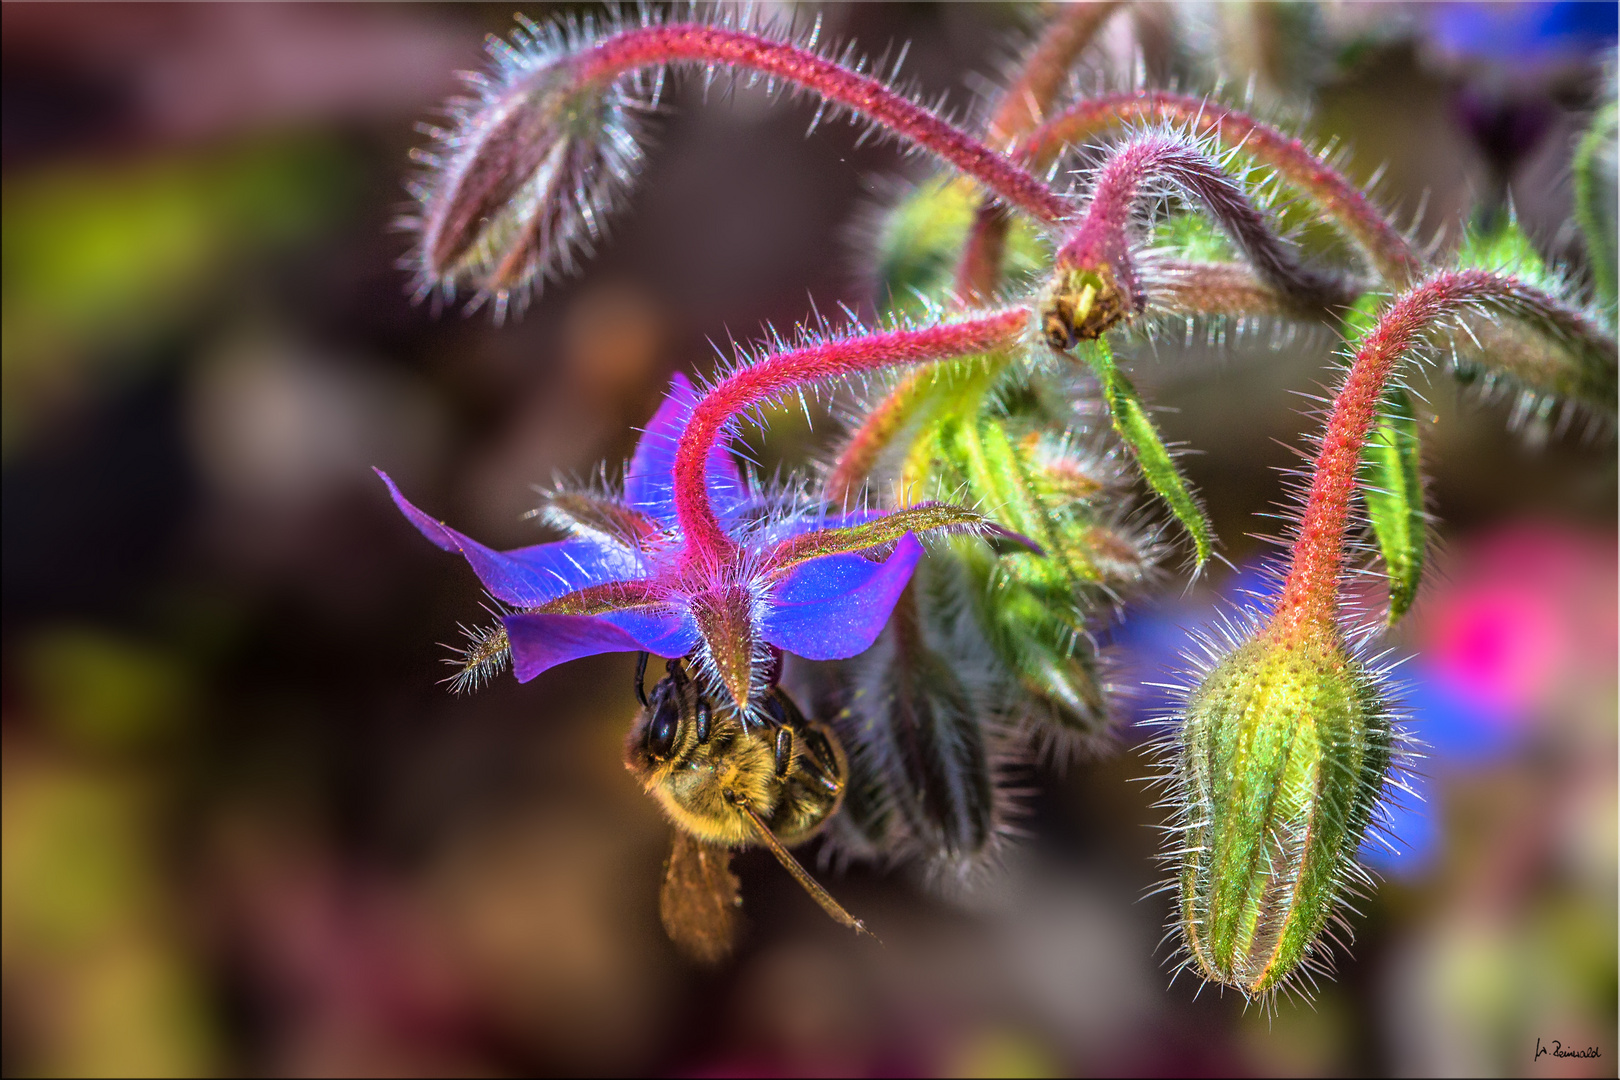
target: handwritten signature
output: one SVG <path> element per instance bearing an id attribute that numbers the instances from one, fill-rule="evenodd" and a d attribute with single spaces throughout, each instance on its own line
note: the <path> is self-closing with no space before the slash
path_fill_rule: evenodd
<path id="1" fill-rule="evenodd" d="M 1600 1049 L 1594 1045 L 1583 1049 L 1565 1049 L 1560 1040 L 1553 1040 L 1551 1047 L 1545 1046 L 1538 1036 L 1536 1043 L 1536 1048 L 1533 1061 L 1549 1054 L 1556 1058 L 1584 1058 L 1593 1059 L 1601 1057 Z"/>

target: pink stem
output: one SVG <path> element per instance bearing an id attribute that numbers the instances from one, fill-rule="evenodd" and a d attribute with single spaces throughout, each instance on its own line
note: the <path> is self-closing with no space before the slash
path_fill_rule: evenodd
<path id="1" fill-rule="evenodd" d="M 1124 5 L 1116 0 L 1061 4 L 1015 78 L 1002 93 L 987 128 L 989 142 L 1000 147 L 1028 132 L 1042 122 L 1046 111 L 1064 88 L 1076 59 L 1110 17 Z M 999 286 L 1010 220 L 1004 208 L 988 201 L 979 207 L 960 257 L 955 280 L 955 291 L 968 303 L 985 303 Z"/>
<path id="2" fill-rule="evenodd" d="M 996 351 L 1014 345 L 1024 332 L 1031 316 L 1028 308 L 1011 308 L 973 319 L 913 330 L 897 330 L 817 344 L 776 354 L 743 368 L 724 379 L 699 401 L 676 449 L 674 469 L 674 503 L 687 545 L 688 559 L 710 566 L 724 565 L 734 554 L 737 546 L 722 529 L 710 503 L 705 476 L 707 456 L 717 439 L 742 411 L 767 403 L 785 392 L 810 384 L 849 375 Z"/>
<path id="3" fill-rule="evenodd" d="M 1109 268 L 1137 312 L 1143 309 L 1145 297 L 1132 252 L 1131 232 L 1136 216 L 1136 204 L 1154 178 L 1166 180 L 1207 210 L 1241 250 L 1258 275 L 1294 302 L 1311 309 L 1353 303 L 1356 291 L 1343 281 L 1302 267 L 1294 251 L 1274 231 L 1237 182 L 1199 148 L 1175 136 L 1142 136 L 1117 148 L 1099 170 L 1085 216 L 1055 257 L 1058 270 Z"/>
<path id="4" fill-rule="evenodd" d="M 698 24 L 675 24 L 623 30 L 608 37 L 572 59 L 583 82 L 606 82 L 635 69 L 675 62 L 729 65 L 757 71 L 799 85 L 860 114 L 919 147 L 937 155 L 1015 207 L 1049 223 L 1061 220 L 1073 212 L 1073 205 L 1017 164 L 871 77 L 857 73 L 805 49 L 748 32 Z"/>
<path id="5" fill-rule="evenodd" d="M 1271 624 L 1273 632 L 1329 632 L 1336 617 L 1344 544 L 1359 463 L 1392 373 L 1418 342 L 1419 335 L 1439 322 L 1481 305 L 1552 328 L 1566 329 L 1572 316 L 1558 301 L 1512 278 L 1480 269 L 1435 273 L 1398 298 L 1383 313 L 1373 331 L 1365 337 L 1336 396 L 1323 434 L 1291 554 L 1291 562 Z"/>
<path id="6" fill-rule="evenodd" d="M 1208 99 L 1157 91 L 1139 91 L 1080 100 L 1030 134 L 1021 144 L 1015 156 L 1039 169 L 1065 146 L 1081 143 L 1108 129 L 1148 122 L 1169 122 L 1188 127 L 1195 136 L 1214 137 L 1278 171 L 1289 184 L 1305 195 L 1361 248 L 1383 278 L 1393 286 L 1405 286 L 1421 275 L 1424 265 L 1401 234 L 1393 228 L 1362 191 L 1297 140 L 1245 114 Z"/>

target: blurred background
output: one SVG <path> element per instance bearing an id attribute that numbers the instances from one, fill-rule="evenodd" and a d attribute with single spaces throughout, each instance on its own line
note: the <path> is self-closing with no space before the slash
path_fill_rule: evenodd
<path id="1" fill-rule="evenodd" d="M 458 699 L 438 683 L 457 624 L 482 618 L 476 581 L 399 518 L 368 467 L 385 466 L 422 507 L 497 547 L 536 542 L 531 485 L 621 462 L 673 371 L 708 371 L 719 343 L 844 303 L 871 312 L 859 223 L 924 166 L 837 124 L 802 138 L 813 108 L 744 92 L 702 108 L 698 85 L 681 85 L 659 119 L 647 174 L 602 254 L 510 326 L 409 305 L 396 215 L 415 131 L 512 18 L 511 6 L 6 5 L 3 17 L 3 486 L 0 1030 L 4 1074 L 931 1074 L 1610 1075 L 1616 1044 L 1616 477 L 1613 438 L 1568 435 L 1536 448 L 1506 431 L 1507 408 L 1435 385 L 1427 452 L 1444 549 L 1418 608 L 1396 639 L 1418 735 L 1431 745 L 1397 853 L 1371 854 L 1385 880 L 1353 920 L 1357 946 L 1309 1007 L 1283 1002 L 1273 1016 L 1163 971 L 1166 896 L 1139 900 L 1158 875 L 1139 721 L 1161 706 L 1150 686 L 1122 703 L 1116 753 L 1062 770 L 1031 768 L 1024 831 L 1002 874 L 967 895 L 941 899 L 903 869 L 853 868 L 826 883 L 886 944 L 850 939 L 763 853 L 738 859 L 751 929 L 735 962 L 714 973 L 689 967 L 662 938 L 655 897 L 669 830 L 620 765 L 634 657 L 605 656 Z M 1091 65 L 1209 88 L 1217 75 L 1351 148 L 1357 179 L 1385 164 L 1381 197 L 1427 239 L 1512 203 L 1546 255 L 1582 266 L 1570 219 L 1569 152 L 1595 104 L 1611 93 L 1615 5 L 1273 5 L 1146 5 L 1109 23 Z M 1133 370 L 1169 433 L 1201 451 L 1189 464 L 1237 571 L 1138 600 L 1106 635 L 1121 684 L 1163 682 L 1192 628 L 1252 581 L 1269 509 L 1325 373 L 1330 337 L 1305 331 L 1283 352 L 1259 335 L 1220 350 L 1138 349 Z M 908 73 L 967 109 L 1026 39 L 1031 13 L 1008 5 L 827 5 L 825 36 L 852 36 L 872 51 L 909 39 Z M 801 465 L 831 444 L 834 428 L 786 413 L 761 440 L 764 464 Z M 1536 1043 L 1601 1048 L 1598 1060 L 1532 1059 Z"/>

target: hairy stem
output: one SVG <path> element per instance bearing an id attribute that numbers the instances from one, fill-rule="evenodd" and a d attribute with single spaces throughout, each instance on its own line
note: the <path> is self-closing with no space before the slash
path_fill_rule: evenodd
<path id="1" fill-rule="evenodd" d="M 1274 630 L 1312 632 L 1331 627 L 1336 616 L 1344 545 L 1359 463 L 1390 379 L 1398 367 L 1437 323 L 1479 310 L 1507 315 L 1561 336 L 1596 334 L 1590 347 L 1600 349 L 1602 335 L 1582 317 L 1548 295 L 1506 275 L 1480 270 L 1436 272 L 1399 297 L 1381 315 L 1375 327 L 1363 338 L 1342 385 L 1335 396 L 1321 442 L 1292 549 L 1290 563 L 1273 620 Z"/>
<path id="2" fill-rule="evenodd" d="M 1077 102 L 1026 136 L 1015 155 L 1039 170 L 1066 146 L 1083 142 L 1107 130 L 1147 123 L 1171 122 L 1200 137 L 1213 137 L 1274 169 L 1359 247 L 1386 284 L 1401 288 L 1420 277 L 1424 263 L 1360 189 L 1306 147 L 1304 143 L 1248 115 L 1208 99 L 1160 91 L 1139 91 L 1095 97 Z"/>
<path id="3" fill-rule="evenodd" d="M 1064 89 L 1074 62 L 1111 16 L 1126 5 L 1118 0 L 1095 0 L 1061 5 L 1001 97 L 988 126 L 989 139 L 997 145 L 1023 135 L 1042 123 L 1051 104 Z"/>
<path id="4" fill-rule="evenodd" d="M 1053 278 L 1041 309 L 1042 327 L 1054 348 L 1068 349 L 1078 340 L 1094 340 L 1123 320 L 1142 313 L 1148 299 L 1135 257 L 1138 204 L 1165 182 L 1205 209 L 1239 248 L 1262 281 L 1277 290 L 1290 303 L 1304 310 L 1321 310 L 1353 304 L 1357 291 L 1352 283 L 1302 265 L 1294 248 L 1280 237 L 1237 182 L 1213 159 L 1184 138 L 1150 134 L 1119 145 L 1099 169 L 1085 214 L 1057 254 Z"/>
<path id="5" fill-rule="evenodd" d="M 1125 4 L 1112 0 L 1063 5 L 1047 27 L 1020 70 L 1003 93 L 988 126 L 988 138 L 993 145 L 1005 145 L 1033 130 L 1045 117 L 1048 109 L 1063 89 L 1073 63 L 1112 14 Z M 1010 220 L 1004 208 L 987 199 L 978 209 L 958 266 L 954 288 L 966 303 L 985 303 L 998 288 Z"/>
<path id="6" fill-rule="evenodd" d="M 1098 0 L 1062 5 L 1003 94 L 987 126 L 990 143 L 1000 145 L 1023 135 L 1038 125 L 1063 88 L 1072 65 L 1108 18 L 1125 4 L 1117 0 Z M 827 481 L 826 497 L 833 502 L 846 502 L 863 484 L 883 450 L 905 424 L 916 404 L 925 397 L 927 373 L 917 372 L 907 376 L 869 414 L 848 441 Z M 1008 210 L 995 199 L 986 199 L 978 208 L 957 266 L 954 287 L 963 304 L 987 304 L 999 288 L 1010 217 Z"/>
<path id="7" fill-rule="evenodd" d="M 920 329 L 896 330 L 821 343 L 772 355 L 728 375 L 699 401 L 677 447 L 674 468 L 674 506 L 686 539 L 689 559 L 712 565 L 724 563 L 735 553 L 736 545 L 721 528 L 709 500 L 704 474 L 709 449 L 742 411 L 773 401 L 781 394 L 806 385 L 853 374 L 926 363 L 999 350 L 1013 345 L 1023 333 L 1030 316 L 1028 308 L 1012 308 L 979 317 Z"/>
<path id="8" fill-rule="evenodd" d="M 854 111 L 910 143 L 937 156 L 980 183 L 1005 202 L 1046 222 L 1059 221 L 1073 212 L 1070 203 L 1012 161 L 872 77 L 856 73 L 838 63 L 803 48 L 746 31 L 698 24 L 673 24 L 629 29 L 612 34 L 572 59 L 581 82 L 605 83 L 638 69 L 679 62 L 738 67 L 782 79 Z"/>

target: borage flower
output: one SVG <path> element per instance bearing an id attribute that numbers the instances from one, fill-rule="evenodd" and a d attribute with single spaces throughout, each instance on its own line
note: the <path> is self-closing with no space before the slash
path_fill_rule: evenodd
<path id="1" fill-rule="evenodd" d="M 676 510 L 676 452 L 699 400 L 689 380 L 678 374 L 626 467 L 622 496 L 577 492 L 558 494 L 546 508 L 546 519 L 574 534 L 565 540 L 498 552 L 433 519 L 406 500 L 389 477 L 379 471 L 397 506 L 428 539 L 444 550 L 462 553 L 493 597 L 516 610 L 502 618 L 515 675 L 522 683 L 565 661 L 601 653 L 639 650 L 665 657 L 691 657 L 717 697 L 722 690 L 742 709 L 761 692 L 780 651 L 815 660 L 843 659 L 863 652 L 874 643 L 924 551 L 915 534 L 926 529 L 993 529 L 974 511 L 942 503 L 924 503 L 891 513 L 833 513 L 811 499 L 767 496 L 744 480 L 724 439 L 709 447 L 704 469 L 708 501 L 731 549 L 729 559 L 695 558 Z M 484 643 L 483 656 L 501 651 Z"/>

